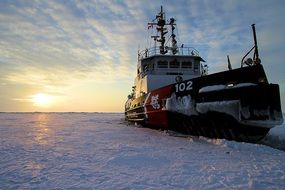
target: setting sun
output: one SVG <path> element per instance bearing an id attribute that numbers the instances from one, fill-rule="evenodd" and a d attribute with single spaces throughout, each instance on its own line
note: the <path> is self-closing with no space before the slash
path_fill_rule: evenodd
<path id="1" fill-rule="evenodd" d="M 33 105 L 44 107 L 48 106 L 51 102 L 51 97 L 48 95 L 41 93 L 39 93 L 33 96 L 32 97 L 31 101 L 35 104 Z"/>

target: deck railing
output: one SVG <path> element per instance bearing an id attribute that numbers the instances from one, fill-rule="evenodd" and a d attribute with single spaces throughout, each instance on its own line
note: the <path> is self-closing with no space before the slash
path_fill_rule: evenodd
<path id="1" fill-rule="evenodd" d="M 155 47 L 148 48 L 144 50 L 139 51 L 138 54 L 138 58 L 139 60 L 145 58 L 156 55 L 162 55 L 161 53 L 160 52 L 160 47 L 158 46 L 153 46 Z M 178 47 L 177 49 L 177 53 L 175 55 L 179 55 L 192 56 L 199 56 L 199 51 L 192 47 Z M 167 51 L 167 53 L 163 54 L 164 55 L 174 55 L 173 53 L 172 52 L 172 48 L 170 47 L 165 47 L 165 48 Z"/>

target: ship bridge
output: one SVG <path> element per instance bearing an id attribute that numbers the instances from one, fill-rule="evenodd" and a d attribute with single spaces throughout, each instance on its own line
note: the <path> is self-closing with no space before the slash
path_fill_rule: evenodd
<path id="1" fill-rule="evenodd" d="M 158 48 L 151 48 L 140 52 L 138 56 L 137 75 L 136 80 L 135 78 L 136 97 L 138 97 L 149 92 L 150 91 L 173 83 L 182 81 L 201 76 L 206 74 L 206 69 L 202 66 L 201 62 L 206 62 L 199 56 L 199 52 L 193 48 L 189 47 L 180 47 L 176 55 L 170 54 L 160 54 Z"/>

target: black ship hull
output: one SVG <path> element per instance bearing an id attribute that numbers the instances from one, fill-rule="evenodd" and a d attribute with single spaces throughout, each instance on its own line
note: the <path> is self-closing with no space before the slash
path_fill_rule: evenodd
<path id="1" fill-rule="evenodd" d="M 254 143 L 264 138 L 270 129 L 271 128 L 258 127 L 239 123 L 235 118 L 227 114 L 219 112 L 209 112 L 206 114 L 201 114 L 197 116 L 188 116 L 183 114 L 172 112 L 168 112 L 169 130 L 177 131 L 183 134 L 191 135 L 196 136 L 202 136 L 210 138 L 214 138 L 232 140 L 243 142 L 250 142 Z"/>

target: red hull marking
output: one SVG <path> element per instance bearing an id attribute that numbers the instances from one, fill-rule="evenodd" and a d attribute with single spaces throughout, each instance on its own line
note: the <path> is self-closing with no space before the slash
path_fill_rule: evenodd
<path id="1" fill-rule="evenodd" d="M 170 97 L 172 88 L 173 88 L 173 85 L 169 85 L 169 86 L 164 87 L 153 91 L 148 95 L 144 105 L 145 107 L 145 111 L 147 119 L 146 122 L 147 124 L 157 126 L 163 128 L 167 128 L 168 126 L 167 112 L 165 109 L 165 107 L 166 99 Z"/>

